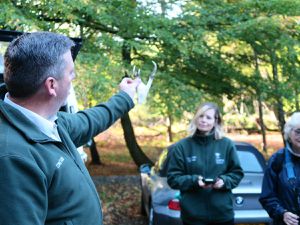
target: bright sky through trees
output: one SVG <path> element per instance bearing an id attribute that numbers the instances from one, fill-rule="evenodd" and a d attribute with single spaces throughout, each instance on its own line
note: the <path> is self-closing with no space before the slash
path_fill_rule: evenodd
<path id="1" fill-rule="evenodd" d="M 142 5 L 143 6 L 147 6 L 148 4 L 148 7 L 151 6 L 152 10 L 157 13 L 162 13 L 162 8 L 164 5 L 167 6 L 166 13 L 169 18 L 173 18 L 179 16 L 182 11 L 181 7 L 185 4 L 185 1 L 183 0 L 175 1 L 177 0 L 138 0 Z"/>

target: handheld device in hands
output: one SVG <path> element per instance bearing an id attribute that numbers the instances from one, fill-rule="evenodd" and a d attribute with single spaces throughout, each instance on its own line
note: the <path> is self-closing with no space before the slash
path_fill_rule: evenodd
<path id="1" fill-rule="evenodd" d="M 203 178 L 202 181 L 206 184 L 204 185 L 214 184 L 215 183 L 215 179 L 211 178 Z"/>

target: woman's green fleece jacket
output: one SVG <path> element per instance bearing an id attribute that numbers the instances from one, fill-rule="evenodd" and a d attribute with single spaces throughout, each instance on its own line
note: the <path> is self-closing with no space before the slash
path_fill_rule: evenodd
<path id="1" fill-rule="evenodd" d="M 171 188 L 180 190 L 181 196 L 180 200 L 181 212 L 181 217 L 183 221 L 189 224 L 199 224 L 213 222 L 225 222 L 234 218 L 232 196 L 231 190 L 237 186 L 243 177 L 243 171 L 241 167 L 234 143 L 229 138 L 215 139 L 214 133 L 207 136 L 198 135 L 197 132 L 193 136 L 183 139 L 170 147 L 168 155 L 169 159 L 167 179 Z M 199 176 L 206 178 L 221 178 L 224 182 L 224 186 L 220 189 L 205 189 L 199 186 L 198 181 Z"/>

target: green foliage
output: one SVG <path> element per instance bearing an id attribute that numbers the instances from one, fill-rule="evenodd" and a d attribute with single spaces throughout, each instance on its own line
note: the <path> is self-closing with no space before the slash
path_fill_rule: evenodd
<path id="1" fill-rule="evenodd" d="M 145 83 L 152 68 L 151 60 L 158 62 L 158 72 L 150 92 L 147 106 L 141 108 L 164 120 L 168 118 L 174 122 L 184 120 L 186 112 L 193 112 L 200 102 L 211 100 L 218 102 L 222 106 L 226 106 L 227 102 L 223 102 L 223 97 L 246 103 L 250 105 L 260 97 L 267 106 L 274 107 L 279 98 L 282 102 L 284 109 L 288 114 L 298 108 L 299 93 L 297 88 L 300 76 L 299 40 L 300 32 L 299 22 L 300 2 L 292 0 L 263 0 L 259 1 L 245 0 L 157 1 L 107 0 L 100 1 L 92 0 L 41 0 L 35 1 L 21 0 L 1 1 L 0 28 L 25 31 L 46 30 L 62 33 L 71 37 L 83 37 L 83 47 L 77 59 L 76 68 L 78 77 L 75 84 L 81 107 L 88 107 L 106 99 L 117 90 L 117 85 L 126 70 L 130 73 L 133 63 L 142 69 L 142 78 Z M 176 5 L 182 10 L 179 14 L 170 16 L 170 9 Z M 255 126 L 250 120 L 240 124 L 247 126 Z M 254 105 L 250 112 L 256 114 L 256 110 Z M 146 120 L 156 120 L 150 117 Z"/>
<path id="2" fill-rule="evenodd" d="M 15 30 L 23 31 L 27 31 L 31 29 L 35 29 L 37 27 L 32 18 L 27 18 L 20 9 L 16 8 L 12 2 L 7 0 L 3 0 L 5 1 L 1 1 L 0 6 L 1 10 L 0 17 L 0 29 Z"/>
<path id="3" fill-rule="evenodd" d="M 201 90 L 199 90 L 191 86 L 188 86 L 181 82 L 173 76 L 171 76 L 167 73 L 158 73 L 157 79 L 153 85 L 153 93 L 150 94 L 149 98 L 153 98 L 149 105 L 149 110 L 152 111 L 157 112 L 158 114 L 166 117 L 171 116 L 173 120 L 181 120 L 184 115 L 183 114 L 184 111 L 193 112 L 202 100 L 202 94 Z"/>

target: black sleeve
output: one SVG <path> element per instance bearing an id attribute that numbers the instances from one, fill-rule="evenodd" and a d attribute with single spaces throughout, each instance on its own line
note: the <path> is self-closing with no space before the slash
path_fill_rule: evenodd
<path id="1" fill-rule="evenodd" d="M 276 220 L 282 220 L 285 209 L 282 205 L 281 201 L 278 197 L 278 192 L 277 188 L 278 180 L 279 178 L 276 164 L 278 164 L 279 157 L 284 157 L 277 153 L 273 155 L 270 159 L 268 163 L 267 169 L 265 170 L 262 187 L 262 192 L 260 197 L 259 200 L 264 209 L 267 211 L 270 217 Z"/>

